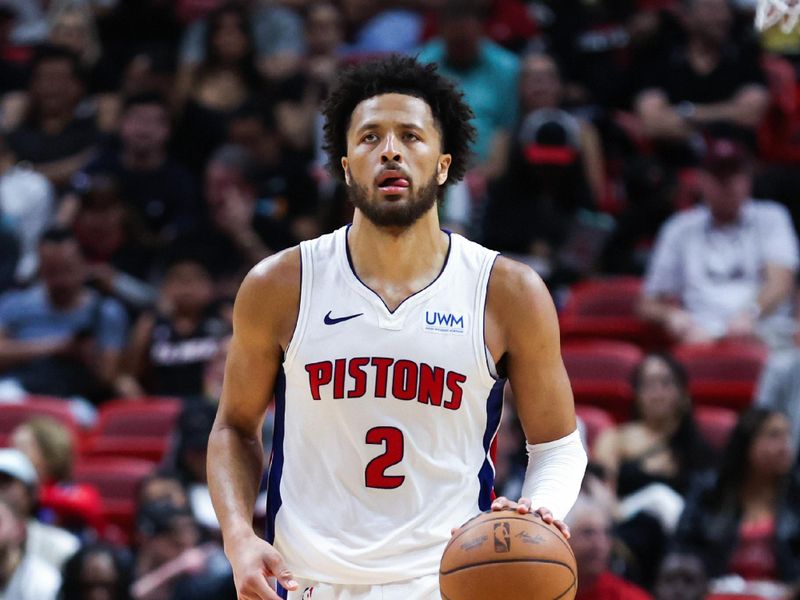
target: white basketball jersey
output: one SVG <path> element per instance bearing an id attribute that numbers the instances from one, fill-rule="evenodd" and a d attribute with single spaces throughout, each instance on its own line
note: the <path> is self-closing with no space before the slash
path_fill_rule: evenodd
<path id="1" fill-rule="evenodd" d="M 445 267 L 435 281 L 390 312 L 380 297 L 357 278 L 349 259 L 346 227 L 301 245 L 302 281 L 298 321 L 276 384 L 276 418 L 268 495 L 268 539 L 281 552 L 295 577 L 340 584 L 382 584 L 436 573 L 452 528 L 490 507 L 494 474 L 490 451 L 500 421 L 503 381 L 492 376 L 485 349 L 484 318 L 487 284 L 496 253 L 452 233 Z"/>

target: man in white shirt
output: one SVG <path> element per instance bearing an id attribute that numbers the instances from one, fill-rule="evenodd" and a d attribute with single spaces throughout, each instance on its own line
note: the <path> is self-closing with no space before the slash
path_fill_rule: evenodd
<path id="1" fill-rule="evenodd" d="M 733 140 L 717 139 L 709 142 L 700 181 L 704 204 L 675 215 L 666 222 L 659 233 L 646 276 L 639 310 L 643 317 L 662 325 L 679 342 L 704 342 L 725 338 L 759 338 L 773 346 L 789 341 L 792 322 L 790 300 L 799 263 L 798 242 L 788 211 L 781 205 L 768 201 L 756 201 L 750 197 L 752 177 L 750 159 L 745 148 Z"/>

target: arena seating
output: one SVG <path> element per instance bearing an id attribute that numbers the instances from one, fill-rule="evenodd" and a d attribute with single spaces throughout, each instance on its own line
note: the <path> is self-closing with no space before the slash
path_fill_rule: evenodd
<path id="1" fill-rule="evenodd" d="M 152 398 L 137 400 L 115 400 L 102 405 L 100 409 L 98 423 L 87 441 L 83 454 L 88 457 L 113 456 L 137 458 L 157 462 L 161 460 L 169 446 L 174 425 L 182 406 L 180 400 L 169 398 Z"/>
<path id="2" fill-rule="evenodd" d="M 613 339 L 633 343 L 644 349 L 660 349 L 669 345 L 669 340 L 661 328 L 640 319 L 636 313 L 635 306 L 641 287 L 641 279 L 633 277 L 616 277 L 605 279 L 598 279 L 580 283 L 572 287 L 566 303 L 560 315 L 560 323 L 562 340 L 569 341 L 580 339 Z"/>
<path id="3" fill-rule="evenodd" d="M 694 417 L 700 433 L 709 445 L 719 453 L 723 450 L 727 442 L 731 432 L 736 423 L 738 416 L 737 412 L 728 408 L 713 406 L 697 406 L 694 410 Z"/>
<path id="4" fill-rule="evenodd" d="M 759 344 L 751 343 L 724 342 L 715 344 L 682 345 L 675 348 L 675 357 L 682 362 L 688 371 L 691 396 L 694 404 L 726 407 L 739 411 L 751 404 L 757 381 L 767 357 L 767 348 Z"/>
<path id="5" fill-rule="evenodd" d="M 0 407 L 0 447 L 10 446 L 10 435 L 18 426 L 36 416 L 47 416 L 57 420 L 70 430 L 73 435 L 73 439 L 77 439 L 78 424 L 67 402 L 63 399 L 41 396 L 30 396 L 20 403 L 3 403 Z"/>
<path id="6" fill-rule="evenodd" d="M 563 359 L 570 378 L 576 403 L 600 407 L 609 412 L 617 422 L 623 422 L 630 417 L 634 397 L 631 379 L 635 366 L 641 361 L 643 354 L 642 350 L 633 344 L 612 340 L 592 340 L 565 344 L 562 349 Z"/>

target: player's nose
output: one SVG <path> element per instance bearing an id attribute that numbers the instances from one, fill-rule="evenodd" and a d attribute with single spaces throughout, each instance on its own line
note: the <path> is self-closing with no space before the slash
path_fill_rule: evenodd
<path id="1" fill-rule="evenodd" d="M 402 155 L 394 135 L 391 134 L 386 137 L 382 150 L 381 148 L 381 163 L 394 162 L 402 162 Z"/>

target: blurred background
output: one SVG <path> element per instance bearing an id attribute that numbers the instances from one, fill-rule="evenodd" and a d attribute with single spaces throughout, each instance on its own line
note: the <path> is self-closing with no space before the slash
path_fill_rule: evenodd
<path id="1" fill-rule="evenodd" d="M 797 283 L 800 212 L 800 33 L 753 29 L 754 0 L 257 0 L 0 0 L 0 600 L 191 600 L 236 598 L 205 481 L 206 446 L 220 391 L 235 293 L 245 273 L 262 258 L 349 222 L 353 209 L 327 169 L 321 147 L 321 103 L 342 67 L 396 52 L 435 63 L 460 86 L 475 114 L 474 160 L 464 182 L 450 189 L 439 209 L 443 226 L 527 263 L 546 280 L 559 311 L 564 354 L 591 463 L 580 498 L 569 518 L 580 571 L 579 599 L 797 598 L 800 579 L 800 466 L 800 364 Z M 509 390 L 495 458 L 498 494 L 518 495 L 527 461 Z M 262 531 L 264 497 L 256 506 L 256 529 Z M 271 420 L 264 422 L 265 453 L 270 454 Z"/>

